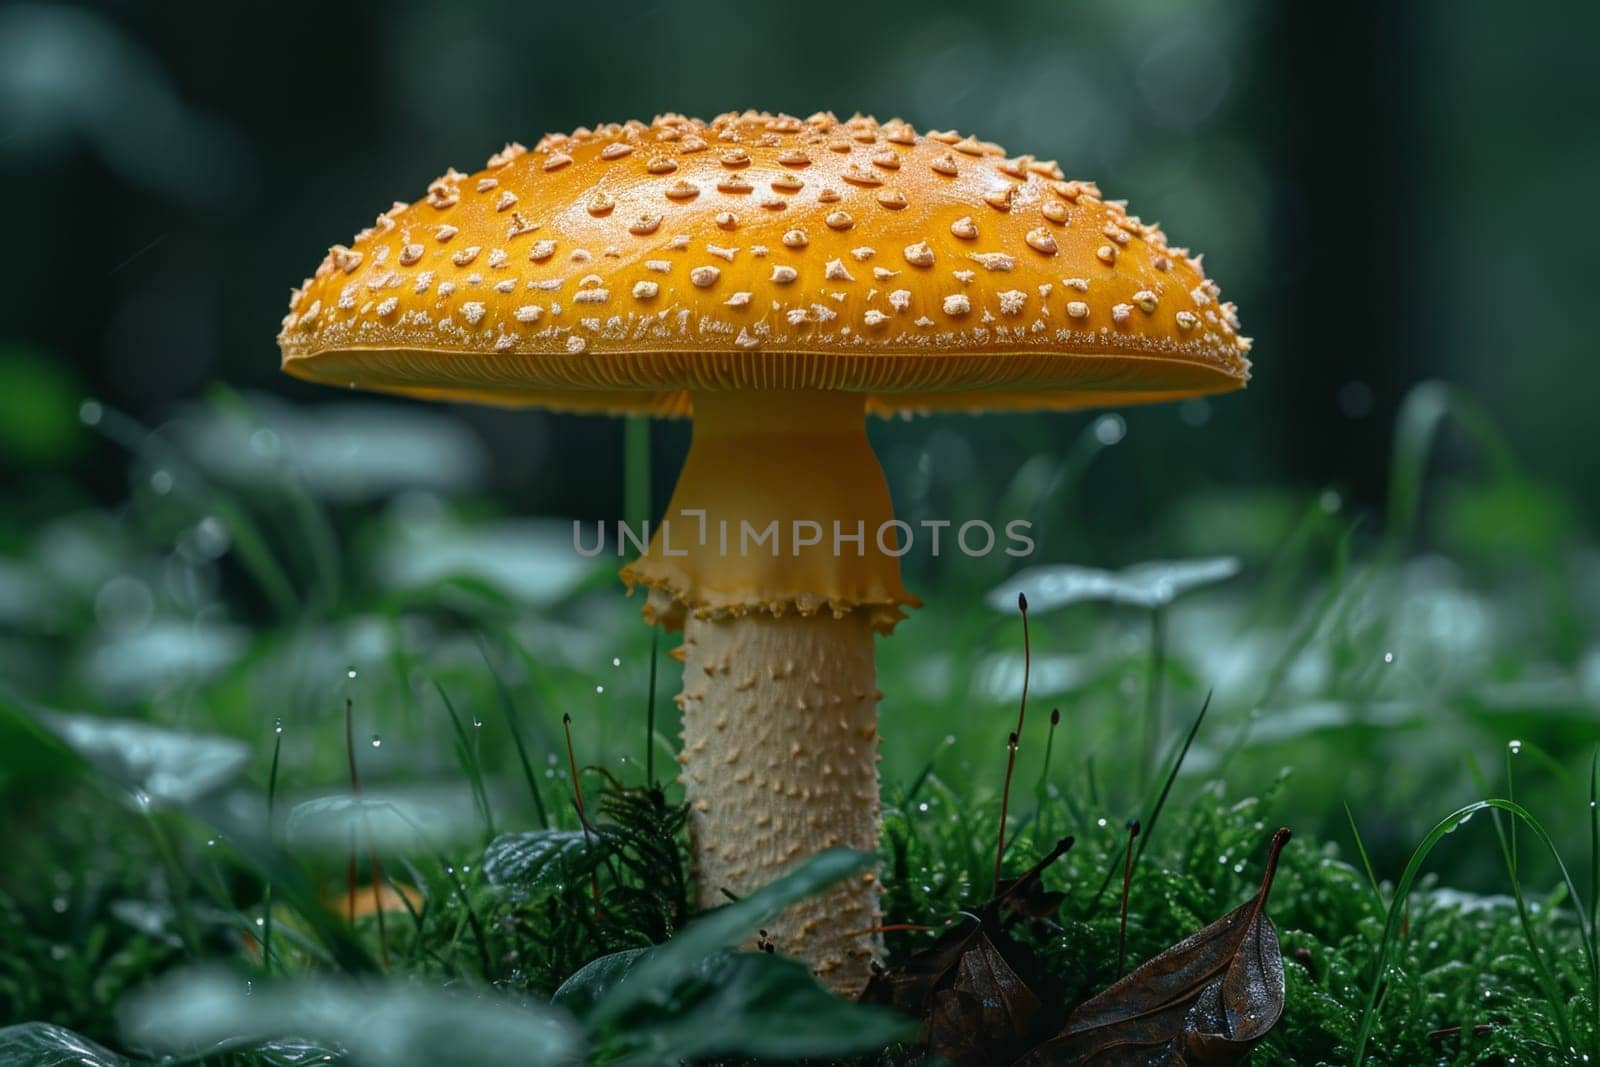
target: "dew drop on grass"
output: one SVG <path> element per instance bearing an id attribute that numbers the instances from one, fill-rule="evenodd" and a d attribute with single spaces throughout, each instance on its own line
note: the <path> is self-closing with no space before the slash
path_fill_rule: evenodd
<path id="1" fill-rule="evenodd" d="M 352 679 L 356 679 L 358 673 L 356 668 L 354 666 L 347 668 L 347 678 Z"/>
<path id="2" fill-rule="evenodd" d="M 1385 652 L 1383 658 L 1384 664 L 1393 664 L 1395 657 L 1393 652 Z"/>
<path id="3" fill-rule="evenodd" d="M 275 718 L 273 726 L 274 732 L 275 734 L 280 735 L 284 732 L 284 726 L 281 717 L 279 718 Z"/>
<path id="4" fill-rule="evenodd" d="M 597 684 L 595 687 L 596 694 L 603 694 L 605 690 L 603 684 Z"/>
<path id="5" fill-rule="evenodd" d="M 373 734 L 370 741 L 371 746 L 375 749 L 381 747 L 382 743 L 381 735 Z"/>
<path id="6" fill-rule="evenodd" d="M 621 666 L 621 661 L 620 657 L 615 657 L 615 655 L 612 659 L 612 666 L 615 668 Z"/>
<path id="7" fill-rule="evenodd" d="M 1522 742 L 1517 739 L 1513 739 L 1508 744 L 1508 750 L 1513 755 L 1519 755 L 1522 750 Z"/>

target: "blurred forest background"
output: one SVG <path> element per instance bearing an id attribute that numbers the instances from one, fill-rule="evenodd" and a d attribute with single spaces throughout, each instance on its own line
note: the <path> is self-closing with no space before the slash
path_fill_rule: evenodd
<path id="1" fill-rule="evenodd" d="M 291 285 L 392 199 L 414 200 L 447 164 L 471 170 L 504 141 L 673 109 L 702 116 L 744 107 L 902 116 L 921 127 L 953 127 L 1062 163 L 1200 251 L 1256 340 L 1257 374 L 1248 393 L 1206 404 L 1129 413 L 1128 460 L 1096 494 L 1095 542 L 1103 555 L 1146 553 L 1152 506 L 1201 485 L 1334 484 L 1365 505 L 1379 503 L 1396 403 L 1414 381 L 1443 376 L 1482 397 L 1529 467 L 1571 490 L 1591 519 L 1600 518 L 1600 421 L 1592 416 L 1600 378 L 1591 332 L 1572 328 L 1585 307 L 1600 216 L 1588 209 L 1600 163 L 1600 88 L 1587 57 L 1600 9 L 1578 4 L 1547 20 L 1520 6 L 1362 1 L 1339 8 L 1255 2 L 870 2 L 839 11 L 740 2 L 572 4 L 495 0 L 358 3 L 110 3 L 0 4 L 0 164 L 8 254 L 0 258 L 0 452 L 8 525 L 123 491 L 122 470 L 75 418 L 83 394 L 156 422 L 216 382 L 319 404 L 329 395 L 280 377 L 273 338 Z M 494 461 L 475 473 L 523 512 L 615 517 L 621 434 L 610 421 L 466 409 L 458 413 Z M 1018 437 L 1070 439 L 1083 417 L 946 421 L 972 444 L 982 469 L 1006 477 L 1025 458 Z M 658 427 L 660 492 L 668 490 L 687 428 Z M 924 442 L 936 429 L 920 423 L 881 434 L 886 441 Z"/>
<path id="2" fill-rule="evenodd" d="M 1465 485 L 1514 456 L 1514 489 L 1423 511 L 1420 566 L 1374 584 L 1401 602 L 1347 613 L 1360 642 L 1335 640 L 1281 692 L 1254 645 L 1232 641 L 1244 607 L 1175 621 L 1174 718 L 1187 718 L 1211 683 L 1244 715 L 1263 692 L 1237 680 L 1256 670 L 1282 704 L 1303 699 L 1306 715 L 1279 717 L 1278 739 L 1354 721 L 1323 699 L 1401 712 L 1356 755 L 1330 760 L 1327 748 L 1269 749 L 1242 780 L 1248 792 L 1290 762 L 1307 776 L 1294 802 L 1340 834 L 1339 798 L 1392 823 L 1373 840 L 1379 862 L 1394 864 L 1447 800 L 1474 796 L 1459 750 L 1567 716 L 1540 735 L 1573 771 L 1587 755 L 1600 688 L 1600 558 L 1592 548 L 1600 513 L 1600 377 L 1588 291 L 1600 220 L 1591 207 L 1600 160 L 1600 83 L 1591 68 L 1600 7 L 1423 3 L 1274 4 L 1258 0 L 879 2 L 836 8 L 725 1 L 555 5 L 527 0 L 226 3 L 0 3 L 0 199 L 6 215 L 0 297 L 0 681 L 62 707 L 108 709 L 261 739 L 274 715 L 305 714 L 330 738 L 348 663 L 383 661 L 390 624 L 411 606 L 395 591 L 480 563 L 524 597 L 523 626 L 577 585 L 534 550 L 571 562 L 555 523 L 533 539 L 515 517 L 615 519 L 622 510 L 623 432 L 615 420 L 420 404 L 314 388 L 282 376 L 274 337 L 292 285 L 392 200 L 415 200 L 449 164 L 470 171 L 507 140 L 673 110 L 708 118 L 725 109 L 862 112 L 966 132 L 1063 164 L 1198 251 L 1255 340 L 1255 379 L 1243 394 L 1118 413 L 931 418 L 871 427 L 902 516 L 991 517 L 1087 441 L 1100 452 L 1046 516 L 1038 562 L 1115 567 L 1148 558 L 1235 554 L 1270 607 L 1251 617 L 1288 642 L 1298 600 L 1273 593 L 1273 554 L 1294 542 L 1307 502 L 1381 530 L 1400 405 L 1416 383 L 1443 378 L 1480 404 L 1510 445 L 1502 455 L 1449 428 L 1431 471 Z M 982 606 L 998 574 L 910 557 L 908 579 L 931 603 L 885 646 L 885 674 L 914 680 L 913 697 L 965 714 L 949 661 L 974 653 L 938 620 L 981 616 L 986 646 L 1014 649 L 1013 621 Z M 615 582 L 602 576 L 540 641 L 586 694 L 624 641 L 631 669 L 649 643 Z M 1104 743 L 1115 744 L 1116 709 L 1139 701 L 1147 629 L 1143 616 L 1081 613 L 1045 637 L 1057 653 L 1108 642 L 1116 667 L 1099 699 Z M 155 427 L 277 531 L 286 577 L 266 566 L 240 532 L 114 412 Z M 885 773 L 910 778 L 948 727 L 910 722 L 892 736 Z M 660 423 L 654 427 L 654 499 L 664 501 L 688 443 L 687 425 Z M 410 749 L 386 744 L 387 772 L 438 771 L 441 734 Z M 636 672 L 618 690 L 616 724 L 633 722 L 644 681 Z M 1311 567 L 1330 573 L 1338 531 L 1320 530 Z M 266 689 L 279 655 L 297 664 L 294 688 Z M 482 684 L 483 662 L 468 641 L 454 668 Z M 362 689 L 365 710 L 417 697 Z M 1497 886 L 1501 875 L 1485 849 L 1472 878 Z M 1438 711 L 1451 702 L 1479 731 L 1470 738 Z M 1010 681 L 982 690 L 996 709 L 1015 700 Z M 1370 674 L 1410 639 L 1389 682 Z M 1060 676 L 1064 702 L 1093 684 Z M 617 724 L 608 752 L 639 742 Z M 1303 570 L 1278 583 L 1315 594 Z M 303 489 L 330 518 L 299 510 Z M 1426 555 L 1465 559 L 1470 577 Z M 1430 762 L 1391 774 L 1394 759 Z"/>

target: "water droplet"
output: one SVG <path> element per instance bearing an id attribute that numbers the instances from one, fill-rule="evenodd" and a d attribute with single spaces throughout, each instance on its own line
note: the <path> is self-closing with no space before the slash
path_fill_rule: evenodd
<path id="1" fill-rule="evenodd" d="M 89 426 L 96 426 L 101 422 L 104 412 L 102 405 L 93 399 L 86 399 L 79 405 L 78 416 L 81 422 Z"/>
<path id="2" fill-rule="evenodd" d="M 157 495 L 165 495 L 171 492 L 174 486 L 174 480 L 172 474 L 165 469 L 158 469 L 151 474 L 149 482 L 151 488 Z"/>
<path id="3" fill-rule="evenodd" d="M 1516 755 L 1520 754 L 1522 749 L 1522 741 L 1513 738 L 1508 744 L 1508 749 L 1512 755 Z"/>
<path id="4" fill-rule="evenodd" d="M 929 806 L 927 802 L 922 802 L 918 804 L 918 808 L 919 812 L 926 812 L 929 810 Z"/>
<path id="5" fill-rule="evenodd" d="M 483 721 L 474 714 L 472 720 L 472 726 L 476 729 L 480 729 L 484 725 Z"/>
<path id="6" fill-rule="evenodd" d="M 1103 817 L 1097 818 L 1097 826 L 1103 828 L 1107 825 L 1107 820 Z"/>
<path id="7" fill-rule="evenodd" d="M 281 735 L 284 730 L 283 720 L 281 718 L 275 718 L 273 726 L 274 734 Z"/>
<path id="8" fill-rule="evenodd" d="M 211 848 L 215 847 L 217 843 L 217 839 L 215 837 L 207 838 L 206 847 Z"/>
<path id="9" fill-rule="evenodd" d="M 256 429 L 250 436 L 249 445 L 252 451 L 259 456 L 268 457 L 276 456 L 279 452 L 280 442 L 278 435 L 272 430 L 267 428 Z"/>
<path id="10" fill-rule="evenodd" d="M 1392 664 L 1395 659 L 1394 652 L 1385 652 L 1383 658 L 1384 664 Z"/>
<path id="11" fill-rule="evenodd" d="M 353 666 L 347 669 L 347 676 L 349 679 L 353 679 L 357 678 L 358 673 L 356 668 Z"/>
<path id="12" fill-rule="evenodd" d="M 595 687 L 595 692 L 598 694 L 604 694 L 604 686 L 598 683 Z"/>
<path id="13" fill-rule="evenodd" d="M 1100 416 L 1093 425 L 1093 432 L 1098 442 L 1104 446 L 1111 446 L 1117 444 L 1125 438 L 1127 429 L 1125 420 L 1119 414 L 1111 413 Z"/>
<path id="14" fill-rule="evenodd" d="M 382 744 L 382 740 L 379 734 L 373 734 L 370 741 L 371 747 L 375 748 L 380 748 Z"/>
<path id="15" fill-rule="evenodd" d="M 612 667 L 620 667 L 622 662 L 620 657 L 612 657 Z"/>

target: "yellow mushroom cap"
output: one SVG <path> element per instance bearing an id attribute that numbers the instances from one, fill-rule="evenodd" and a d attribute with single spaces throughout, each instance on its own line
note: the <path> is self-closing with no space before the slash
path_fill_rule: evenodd
<path id="1" fill-rule="evenodd" d="M 1248 378 L 1248 340 L 1198 261 L 1088 182 L 1066 180 L 1059 167 L 957 133 L 917 132 L 903 122 L 743 113 L 724 114 L 709 124 L 675 115 L 545 137 L 533 150 L 510 144 L 470 176 L 450 169 L 414 204 L 397 203 L 347 245 L 336 245 L 292 298 L 279 338 L 285 371 L 310 380 L 418 396 L 593 411 L 689 415 L 691 390 L 749 388 L 844 390 L 865 393 L 868 411 L 1059 409 L 1173 398 L 1240 388 Z"/>

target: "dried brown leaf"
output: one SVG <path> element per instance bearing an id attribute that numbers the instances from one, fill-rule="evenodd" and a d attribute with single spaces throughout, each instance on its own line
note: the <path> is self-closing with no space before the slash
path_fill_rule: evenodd
<path id="1" fill-rule="evenodd" d="M 1008 1064 L 1058 1024 L 1043 1013 L 1045 1003 L 1054 1003 L 1052 984 L 1026 946 L 1005 934 L 1006 927 L 1013 922 L 1049 918 L 1059 906 L 1060 894 L 1044 892 L 1040 883 L 1042 871 L 1072 847 L 1067 837 L 1041 861 L 1018 878 L 1000 881 L 996 896 L 975 912 L 963 912 L 960 924 L 947 931 L 933 945 L 911 956 L 899 967 L 874 977 L 862 996 L 863 1002 L 889 1004 L 922 1020 L 921 1045 L 955 1067 L 980 1067 Z"/>
<path id="2" fill-rule="evenodd" d="M 1151 960 L 1074 1010 L 1060 1033 L 1020 1061 L 1028 1067 L 1062 1064 L 1090 1064 L 1105 1067 L 1160 1065 L 1223 1067 L 1236 1063 L 1276 1025 L 1284 1007 L 1284 976 L 1279 942 L 1265 909 L 1282 848 L 1291 834 L 1281 828 L 1273 838 L 1265 874 L 1257 894 L 1249 901 Z"/>

